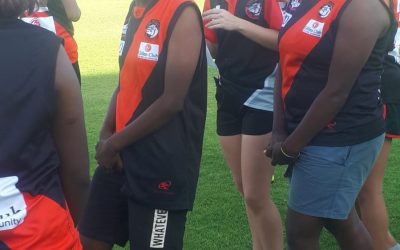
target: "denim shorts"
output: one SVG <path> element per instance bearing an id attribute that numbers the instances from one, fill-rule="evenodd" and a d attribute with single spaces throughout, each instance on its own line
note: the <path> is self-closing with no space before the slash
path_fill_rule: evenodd
<path id="1" fill-rule="evenodd" d="M 290 178 L 290 188 L 288 205 L 290 209 L 302 214 L 315 217 L 335 219 L 346 219 L 354 205 L 356 199 L 375 162 L 383 144 L 384 138 L 383 134 L 371 140 L 355 145 L 340 147 L 314 146 L 307 146 L 303 149 L 299 158 L 294 164 L 292 174 Z"/>

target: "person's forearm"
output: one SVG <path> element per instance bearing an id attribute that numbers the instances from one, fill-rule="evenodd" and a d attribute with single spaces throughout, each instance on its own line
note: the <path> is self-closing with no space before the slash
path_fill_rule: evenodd
<path id="1" fill-rule="evenodd" d="M 109 108 L 104 121 L 100 133 L 100 139 L 106 139 L 110 136 L 115 132 L 116 116 L 116 101 L 119 90 L 119 86 L 114 92 L 109 105 Z"/>
<path id="2" fill-rule="evenodd" d="M 318 96 L 312 104 L 310 108 L 300 123 L 294 131 L 288 137 L 285 141 L 283 146 L 286 152 L 291 155 L 295 155 L 303 149 L 312 139 L 316 135 L 330 122 L 333 120 L 336 115 L 341 109 L 345 103 L 349 93 L 330 93 L 324 89 Z"/>
<path id="3" fill-rule="evenodd" d="M 80 19 L 81 13 L 80 9 L 76 1 L 77 0 L 62 0 L 63 5 L 68 18 L 70 20 L 74 22 L 78 21 Z"/>
<path id="4" fill-rule="evenodd" d="M 274 86 L 274 102 L 273 123 L 273 132 L 284 132 L 284 109 L 282 97 L 281 92 L 282 92 L 281 73 L 280 67 L 278 67 L 276 74 L 276 78 Z"/>
<path id="5" fill-rule="evenodd" d="M 157 100 L 142 114 L 134 121 L 126 127 L 121 131 L 115 134 L 110 138 L 110 142 L 113 148 L 118 152 L 127 146 L 135 142 L 160 128 L 182 109 L 183 103 L 179 103 L 178 101 L 167 98 L 162 98 L 162 97 Z"/>
<path id="6" fill-rule="evenodd" d="M 71 215 L 74 222 L 75 226 L 77 225 L 83 213 L 89 195 L 90 181 L 89 176 L 80 177 L 76 175 L 68 175 L 64 174 L 62 180 L 64 193 L 68 206 Z M 87 162 L 80 162 L 76 164 L 82 165 L 85 164 L 90 164 Z"/>
<path id="7" fill-rule="evenodd" d="M 249 39 L 259 44 L 264 47 L 277 51 L 278 49 L 278 31 L 271 29 L 265 28 L 242 19 L 237 19 L 239 20 L 237 24 L 237 31 Z"/>

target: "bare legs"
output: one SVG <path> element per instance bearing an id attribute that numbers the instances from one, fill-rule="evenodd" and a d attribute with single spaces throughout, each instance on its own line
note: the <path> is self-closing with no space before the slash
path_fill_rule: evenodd
<path id="1" fill-rule="evenodd" d="M 287 226 L 288 250 L 319 250 L 319 241 L 320 233 L 323 227 L 327 228 L 334 236 L 342 250 L 373 250 L 371 238 L 368 233 L 354 209 L 350 213 L 347 219 L 343 220 L 324 219 L 305 215 L 296 212 L 288 207 L 287 222 Z"/>
<path id="2" fill-rule="evenodd" d="M 383 181 L 384 173 L 391 147 L 391 138 L 386 138 L 378 159 L 360 193 L 358 200 L 359 210 L 362 220 L 372 237 L 375 250 L 385 250 L 391 248 L 397 243 L 388 230 L 388 218 L 383 195 Z"/>
<path id="3" fill-rule="evenodd" d="M 253 250 L 283 250 L 283 231 L 279 212 L 270 197 L 270 188 L 271 178 L 274 170 L 270 163 L 269 159 L 264 156 L 263 151 L 270 138 L 269 134 L 256 136 L 245 135 L 227 136 L 220 136 L 220 143 L 226 160 L 231 170 L 233 178 L 238 189 L 245 201 L 248 218 L 253 241 Z"/>

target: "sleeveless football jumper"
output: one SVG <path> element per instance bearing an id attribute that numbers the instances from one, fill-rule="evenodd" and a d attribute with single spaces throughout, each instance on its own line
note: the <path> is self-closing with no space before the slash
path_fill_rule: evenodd
<path id="1" fill-rule="evenodd" d="M 122 150 L 121 154 L 127 178 L 127 184 L 125 190 L 131 199 L 146 206 L 168 210 L 177 210 L 192 209 L 199 171 L 206 111 L 207 87 L 207 66 L 205 50 L 205 42 L 203 42 L 199 60 L 185 100 L 183 109 L 158 130 Z M 196 4 L 194 2 L 185 0 L 160 0 L 150 1 L 146 9 L 134 8 L 132 4 L 124 26 L 120 49 L 120 82 L 116 108 L 116 131 L 120 131 L 142 114 L 147 108 L 163 94 L 168 47 L 172 32 L 178 19 L 185 7 Z"/>
<path id="2" fill-rule="evenodd" d="M 279 36 L 280 61 L 282 73 L 282 98 L 284 102 L 286 131 L 289 133 L 293 132 L 304 116 L 314 100 L 325 86 L 327 82 L 339 21 L 342 14 L 350 0 L 325 0 L 321 1 L 311 0 L 292 0 L 285 10 L 284 17 L 285 21 Z M 391 27 L 385 36 L 378 39 L 369 58 L 360 73 L 354 85 L 344 106 L 328 125 L 313 138 L 309 145 L 322 146 L 344 146 L 358 144 L 373 139 L 384 132 L 384 125 L 382 105 L 379 91 L 383 69 L 383 60 L 391 45 L 391 40 L 395 26 L 393 21 Z"/>
<path id="3" fill-rule="evenodd" d="M 222 29 L 214 30 L 205 28 L 205 33 L 206 39 L 212 43 L 219 44 L 215 61 L 220 74 L 221 88 L 237 98 L 241 104 L 252 108 L 269 111 L 273 110 L 273 94 L 275 70 L 279 57 L 277 52 L 266 48 L 253 41 L 236 31 L 227 31 Z M 238 17 L 245 20 L 265 28 L 279 30 L 282 23 L 282 14 L 278 0 L 205 0 L 204 11 L 215 8 L 224 9 Z"/>
<path id="4" fill-rule="evenodd" d="M 81 249 L 78 235 L 68 211 L 63 192 L 59 174 L 59 160 L 52 136 L 52 124 L 55 114 L 56 102 L 54 85 L 56 60 L 61 41 L 51 32 L 19 20 L 0 20 L 0 103 L 0 167 L 0 249 L 22 250 L 35 249 L 60 250 Z"/>

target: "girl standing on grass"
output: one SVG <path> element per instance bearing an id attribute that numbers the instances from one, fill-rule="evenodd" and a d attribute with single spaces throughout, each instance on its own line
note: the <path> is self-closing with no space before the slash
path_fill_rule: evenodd
<path id="1" fill-rule="evenodd" d="M 389 9 L 384 1 L 374 0 L 291 0 L 284 11 L 285 21 L 279 36 L 280 68 L 275 87 L 274 118 L 272 141 L 267 153 L 272 159 L 272 164 L 290 164 L 293 170 L 290 181 L 286 231 L 289 250 L 310 250 L 319 249 L 319 238 L 323 226 L 334 235 L 341 249 L 354 249 L 372 250 L 373 246 L 370 236 L 354 209 L 355 201 L 379 153 L 384 140 L 384 123 L 379 91 L 383 69 L 384 56 L 391 46 L 397 25 Z"/>
<path id="2" fill-rule="evenodd" d="M 268 249 L 279 250 L 283 249 L 282 225 L 279 212 L 270 197 L 271 180 L 274 170 L 269 160 L 264 157 L 263 150 L 270 140 L 270 133 L 272 128 L 273 92 L 275 77 L 275 71 L 278 60 L 277 46 L 278 32 L 282 23 L 282 13 L 277 0 L 241 0 L 237 1 L 211 0 L 206 0 L 203 15 L 207 45 L 218 66 L 220 77 L 216 79 L 217 119 L 217 132 L 222 150 L 237 188 L 242 196 L 245 202 L 254 250 Z"/>

